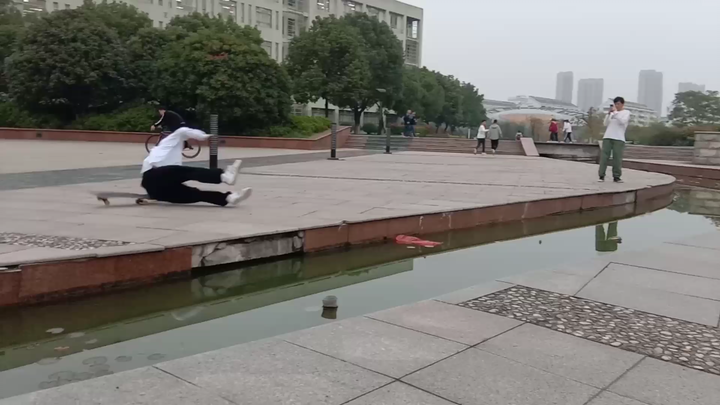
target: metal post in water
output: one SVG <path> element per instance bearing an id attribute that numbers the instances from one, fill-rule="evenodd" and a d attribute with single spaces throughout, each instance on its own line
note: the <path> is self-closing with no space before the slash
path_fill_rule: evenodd
<path id="1" fill-rule="evenodd" d="M 331 127 L 331 155 L 329 159 L 330 160 L 338 160 L 336 151 L 337 147 L 337 124 L 333 123 Z"/>
<path id="2" fill-rule="evenodd" d="M 210 152 L 209 167 L 212 169 L 218 169 L 218 114 L 211 114 L 210 119 L 210 129 L 211 133 L 210 142 Z"/>

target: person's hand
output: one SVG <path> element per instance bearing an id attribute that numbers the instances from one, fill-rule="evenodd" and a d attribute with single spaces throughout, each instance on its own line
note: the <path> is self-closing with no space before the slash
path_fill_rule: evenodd
<path id="1" fill-rule="evenodd" d="M 609 113 L 613 113 L 616 112 L 616 107 L 614 106 L 612 106 L 609 111 Z"/>
<path id="2" fill-rule="evenodd" d="M 151 127 L 151 131 L 154 131 L 156 129 L 155 125 L 152 125 Z"/>

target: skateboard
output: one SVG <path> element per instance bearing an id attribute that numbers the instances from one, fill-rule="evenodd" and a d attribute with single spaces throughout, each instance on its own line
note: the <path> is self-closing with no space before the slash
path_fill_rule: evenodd
<path id="1" fill-rule="evenodd" d="M 94 194 L 98 200 L 103 202 L 106 206 L 110 206 L 110 199 L 115 198 L 124 198 L 135 199 L 135 203 L 139 205 L 144 205 L 152 203 L 156 201 L 152 199 L 146 194 L 142 194 L 121 192 L 98 192 Z"/>

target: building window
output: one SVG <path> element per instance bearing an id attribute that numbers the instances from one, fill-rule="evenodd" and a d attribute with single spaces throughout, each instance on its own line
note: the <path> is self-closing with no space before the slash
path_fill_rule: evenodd
<path id="1" fill-rule="evenodd" d="M 151 5 L 154 4 L 154 0 L 150 0 L 150 3 Z"/>
<path id="2" fill-rule="evenodd" d="M 293 18 L 288 18 L 287 21 L 287 37 L 293 38 L 296 34 L 296 20 Z"/>
<path id="3" fill-rule="evenodd" d="M 53 5 L 53 10 L 59 10 L 59 4 L 58 2 L 54 2 Z"/>
<path id="4" fill-rule="evenodd" d="M 264 41 L 262 45 L 262 47 L 272 58 L 272 42 L 268 41 Z"/>
<path id="5" fill-rule="evenodd" d="M 419 54 L 418 56 L 419 51 L 418 42 L 413 40 L 406 40 L 405 59 L 407 63 L 411 64 L 418 65 L 419 59 Z"/>
<path id="6" fill-rule="evenodd" d="M 275 43 L 275 49 L 276 59 L 279 63 L 280 62 L 282 61 L 280 53 L 279 43 Z"/>
<path id="7" fill-rule="evenodd" d="M 164 0 L 158 0 L 158 4 L 159 6 L 163 6 L 164 4 Z"/>
<path id="8" fill-rule="evenodd" d="M 65 6 L 65 9 L 69 9 L 72 7 L 68 4 L 63 5 Z"/>
<path id="9" fill-rule="evenodd" d="M 344 0 L 344 4 L 345 12 L 348 13 L 358 12 L 362 12 L 362 3 L 356 2 L 357 1 Z"/>
<path id="10" fill-rule="evenodd" d="M 330 1 L 328 0 L 316 0 L 317 2 L 317 9 L 323 11 L 330 12 Z"/>
<path id="11" fill-rule="evenodd" d="M 158 24 L 159 28 L 161 28 L 161 30 L 164 26 L 164 25 L 163 21 L 159 21 Z"/>
<path id="12" fill-rule="evenodd" d="M 267 27 L 272 28 L 272 10 L 261 7 L 256 7 L 256 25 L 263 27 Z"/>
<path id="13" fill-rule="evenodd" d="M 401 28 L 401 22 L 402 16 L 398 14 L 394 13 L 390 13 L 391 27 L 392 29 L 396 29 Z"/>
<path id="14" fill-rule="evenodd" d="M 173 5 L 172 7 L 172 0 L 168 0 L 168 8 L 171 9 L 172 9 Z"/>
<path id="15" fill-rule="evenodd" d="M 239 18 L 240 22 L 244 24 L 245 22 L 245 3 L 241 3 L 240 8 L 240 13 Z"/>
<path id="16" fill-rule="evenodd" d="M 275 18 L 276 27 L 275 29 L 279 31 L 280 29 L 280 25 L 279 27 L 280 20 L 279 11 L 276 11 L 276 20 Z"/>
<path id="17" fill-rule="evenodd" d="M 385 21 L 385 10 L 370 6 L 367 6 L 367 13 L 371 16 L 376 18 L 381 21 Z"/>
<path id="18" fill-rule="evenodd" d="M 237 13 L 237 2 L 233 0 L 220 0 L 219 4 L 220 4 L 221 9 L 219 14 L 225 17 L 230 17 L 234 20 Z"/>
<path id="19" fill-rule="evenodd" d="M 419 20 L 412 20 L 408 19 L 407 29 L 407 33 L 408 37 L 414 39 L 418 39 L 419 35 Z"/>

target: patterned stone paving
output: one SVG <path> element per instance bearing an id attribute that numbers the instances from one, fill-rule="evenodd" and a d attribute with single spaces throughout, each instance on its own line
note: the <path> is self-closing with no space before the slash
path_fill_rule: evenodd
<path id="1" fill-rule="evenodd" d="M 133 243 L 118 241 L 103 240 L 56 236 L 0 232 L 0 244 L 16 245 L 34 247 L 43 247 L 60 249 L 77 251 L 95 249 L 105 247 L 111 247 L 128 245 Z"/>
<path id="2" fill-rule="evenodd" d="M 720 332 L 718 328 L 665 317 L 617 306 L 550 292 L 520 286 L 516 286 L 463 303 L 461 306 L 523 321 L 608 345 L 699 370 L 720 375 Z"/>

